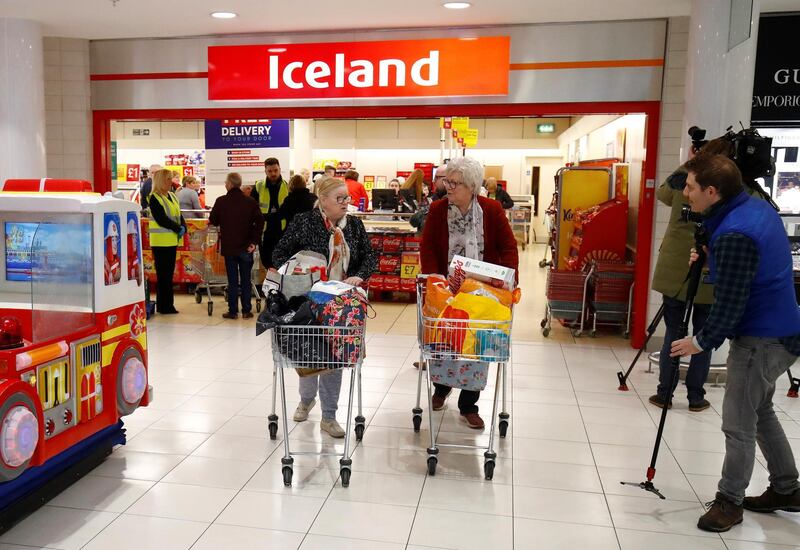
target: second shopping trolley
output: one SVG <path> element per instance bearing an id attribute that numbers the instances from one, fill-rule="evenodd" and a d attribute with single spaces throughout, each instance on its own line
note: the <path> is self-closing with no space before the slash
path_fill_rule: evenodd
<path id="1" fill-rule="evenodd" d="M 412 420 L 415 433 L 420 430 L 422 418 L 421 400 L 423 369 L 427 378 L 427 398 L 430 426 L 430 445 L 427 449 L 427 465 L 429 475 L 435 475 L 438 462 L 439 447 L 448 447 L 472 449 L 484 449 L 484 475 L 487 480 L 492 480 L 497 456 L 494 447 L 496 426 L 502 439 L 506 435 L 510 418 L 507 408 L 506 382 L 507 368 L 511 361 L 511 338 L 512 320 L 503 321 L 472 319 L 447 319 L 425 316 L 423 308 L 426 292 L 426 276 L 420 276 L 417 280 L 417 333 L 420 350 L 420 365 L 416 398 L 416 406 L 412 411 Z M 459 379 L 460 364 L 467 368 L 469 363 L 485 363 L 488 371 L 488 364 L 497 362 L 497 369 L 492 412 L 489 422 L 490 426 L 488 446 L 467 445 L 438 443 L 433 418 L 431 371 L 436 361 L 446 361 L 453 365 L 453 379 Z M 497 411 L 500 399 L 502 403 L 500 415 Z M 421 368 L 426 363 L 427 368 Z"/>
<path id="2" fill-rule="evenodd" d="M 278 385 L 281 393 L 284 456 L 281 461 L 284 485 L 290 486 L 292 482 L 294 455 L 340 456 L 340 472 L 342 487 L 349 486 L 352 461 L 350 457 L 351 443 L 351 431 L 355 432 L 357 441 L 362 439 L 365 427 L 365 419 L 362 412 L 361 369 L 365 351 L 365 326 L 278 325 L 271 329 L 271 341 L 273 361 L 272 412 L 267 419 L 270 438 L 276 440 L 279 420 L 276 411 Z M 290 450 L 285 380 L 284 369 L 302 369 L 306 375 L 327 376 L 330 369 L 346 369 L 351 371 L 343 452 L 294 452 Z M 357 398 L 358 412 L 353 430 L 353 398 Z"/>

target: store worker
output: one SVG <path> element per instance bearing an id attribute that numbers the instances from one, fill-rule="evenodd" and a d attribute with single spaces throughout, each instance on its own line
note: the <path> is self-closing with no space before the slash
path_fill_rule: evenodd
<path id="1" fill-rule="evenodd" d="M 663 407 L 667 400 L 668 392 L 675 392 L 678 381 L 670 388 L 672 370 L 670 357 L 671 347 L 683 318 L 686 296 L 686 274 L 688 270 L 686 260 L 694 243 L 695 224 L 682 220 L 681 213 L 685 200 L 683 196 L 687 175 L 685 167 L 680 165 L 657 189 L 657 199 L 671 208 L 670 218 L 659 253 L 653 278 L 652 289 L 662 294 L 665 330 L 664 340 L 659 357 L 659 382 L 656 393 L 649 398 L 649 403 L 657 407 Z M 691 357 L 685 380 L 690 412 L 700 412 L 710 407 L 710 403 L 704 398 L 705 392 L 704 385 L 708 376 L 711 358 L 711 352 L 701 352 Z M 713 285 L 701 280 L 694 302 L 692 317 L 692 334 L 696 334 L 704 327 L 713 299 Z M 691 159 L 702 149 L 705 154 L 729 154 L 732 142 L 721 137 L 708 142 L 701 140 L 693 141 L 689 154 Z"/>
<path id="2" fill-rule="evenodd" d="M 339 179 L 324 177 L 316 185 L 318 199 L 313 211 L 297 214 L 275 249 L 273 260 L 274 265 L 281 265 L 298 252 L 308 250 L 324 255 L 328 261 L 327 272 L 330 280 L 336 280 L 357 286 L 362 285 L 377 267 L 377 256 L 371 245 L 362 221 L 358 218 L 347 214 L 347 208 L 351 201 L 347 186 Z M 322 409 L 321 429 L 336 438 L 344 437 L 345 433 L 336 419 L 336 414 L 342 379 L 342 370 L 338 369 L 318 376 L 301 377 L 299 385 L 300 401 L 294 414 L 294 421 L 299 422 L 307 420 L 309 412 L 316 403 L 316 397 L 319 392 Z"/>
<path id="3" fill-rule="evenodd" d="M 447 189 L 447 199 L 432 203 L 425 221 L 420 251 L 421 273 L 447 275 L 449 265 L 455 254 L 504 266 L 518 271 L 518 254 L 516 241 L 502 206 L 497 201 L 479 196 L 484 171 L 482 166 L 476 159 L 469 157 L 460 157 L 450 161 L 443 181 Z M 461 418 L 470 428 L 483 429 L 485 424 L 478 413 L 477 401 L 481 392 L 461 390 L 458 401 Z M 432 401 L 433 410 L 442 410 L 452 388 L 439 384 L 435 384 L 436 389 Z"/>
<path id="4" fill-rule="evenodd" d="M 345 174 L 345 183 L 352 200 L 352 205 L 357 209 L 361 209 L 362 200 L 363 198 L 363 211 L 369 211 L 369 197 L 363 184 L 358 181 L 359 177 L 359 173 L 355 170 L 349 169 Z"/>
<path id="5" fill-rule="evenodd" d="M 514 202 L 509 195 L 498 183 L 495 177 L 490 177 L 486 179 L 485 185 L 486 191 L 486 196 L 491 199 L 498 200 L 504 209 L 510 209 L 514 207 Z"/>
<path id="6" fill-rule="evenodd" d="M 152 192 L 149 199 L 150 208 L 149 239 L 154 259 L 157 281 L 157 294 L 156 307 L 158 312 L 164 314 L 178 314 L 174 306 L 173 279 L 176 261 L 177 248 L 181 242 L 186 231 L 186 223 L 180 212 L 179 200 L 171 190 L 173 173 L 165 169 L 160 169 L 153 174 L 152 183 Z"/>
<path id="7" fill-rule="evenodd" d="M 289 224 L 296 215 L 300 213 L 307 212 L 312 210 L 317 199 L 316 195 L 310 192 L 307 187 L 305 178 L 301 174 L 297 174 L 290 178 L 289 185 L 289 193 L 286 199 L 281 206 L 280 211 L 281 217 Z"/>
<path id="8" fill-rule="evenodd" d="M 182 187 L 176 194 L 179 200 L 181 211 L 190 211 L 182 213 L 186 219 L 192 219 L 203 218 L 202 208 L 199 199 L 200 182 L 193 176 L 185 176 L 182 181 Z"/>
<path id="9" fill-rule="evenodd" d="M 403 185 L 399 192 L 401 200 L 400 203 L 404 211 L 412 212 L 416 211 L 419 207 L 423 197 L 423 189 L 426 185 L 424 181 L 424 172 L 420 169 L 415 169 Z"/>
<path id="10" fill-rule="evenodd" d="M 717 493 L 707 512 L 698 520 L 698 527 L 705 531 L 724 532 L 743 520 L 743 508 L 755 512 L 800 511 L 800 485 L 793 452 L 773 407 L 776 382 L 800 355 L 800 314 L 793 285 L 790 245 L 781 219 L 769 203 L 749 196 L 743 188 L 742 177 L 735 163 L 725 156 L 700 154 L 684 164 L 688 174 L 684 194 L 694 212 L 702 212 L 705 218 L 704 226 L 709 237 L 708 254 L 709 279 L 714 283 L 714 300 L 706 323 L 696 336 L 675 341 L 672 346 L 672 356 L 688 356 L 718 348 L 727 337 L 732 338 L 727 363 L 727 378 L 722 409 L 722 430 L 725 435 L 726 452 Z M 754 468 L 756 441 L 766 459 L 770 485 L 760 497 L 744 497 Z"/>
<path id="11" fill-rule="evenodd" d="M 251 298 L 252 292 L 251 275 L 254 261 L 253 252 L 261 241 L 264 223 L 264 218 L 255 199 L 245 196 L 241 189 L 242 185 L 241 175 L 234 172 L 227 175 L 225 183 L 226 194 L 216 200 L 210 214 L 209 223 L 220 228 L 221 249 L 225 262 L 228 284 L 228 312 L 221 315 L 227 319 L 236 319 L 238 315 L 238 302 L 241 294 L 242 318 L 253 318 Z"/>
<path id="12" fill-rule="evenodd" d="M 333 165 L 327 164 L 324 167 L 324 175 L 328 177 L 334 178 L 336 175 L 336 169 Z"/>
<path id="13" fill-rule="evenodd" d="M 140 202 L 142 209 L 148 208 L 148 201 L 149 197 L 152 192 L 153 178 L 154 174 L 161 169 L 161 165 L 157 164 L 154 164 L 149 167 L 148 177 L 143 183 L 140 190 Z"/>
<path id="14" fill-rule="evenodd" d="M 282 178 L 280 165 L 277 158 L 271 157 L 264 161 L 266 179 L 256 182 L 255 188 L 250 195 L 257 201 L 265 221 L 263 240 L 259 246 L 259 250 L 261 262 L 266 269 L 273 267 L 271 261 L 274 249 L 286 228 L 286 220 L 282 219 L 279 210 L 284 201 L 288 195 L 288 185 Z"/>

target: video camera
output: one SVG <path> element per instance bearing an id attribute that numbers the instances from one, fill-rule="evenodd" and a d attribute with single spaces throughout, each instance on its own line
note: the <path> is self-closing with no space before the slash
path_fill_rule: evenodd
<path id="1" fill-rule="evenodd" d="M 775 174 L 775 165 L 774 160 L 771 156 L 771 150 L 772 138 L 761 136 L 755 128 L 743 128 L 738 132 L 733 132 L 730 126 L 723 137 L 733 143 L 732 159 L 740 170 L 745 181 L 749 182 L 759 178 L 766 178 Z"/>

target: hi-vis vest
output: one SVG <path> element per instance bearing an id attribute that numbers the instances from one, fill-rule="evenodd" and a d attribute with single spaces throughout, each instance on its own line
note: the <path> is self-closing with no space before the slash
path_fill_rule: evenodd
<path id="1" fill-rule="evenodd" d="M 179 238 L 177 233 L 170 229 L 159 226 L 155 219 L 151 217 L 149 223 L 149 237 L 151 247 L 160 247 L 177 246 L 179 243 Z M 177 224 L 180 224 L 180 207 L 178 199 L 174 193 L 169 192 L 166 198 L 155 192 L 150 195 L 150 200 L 156 199 L 159 202 L 167 216 Z"/>
<path id="2" fill-rule="evenodd" d="M 259 207 L 263 215 L 269 214 L 271 205 L 270 204 L 271 196 L 266 184 L 265 180 L 258 180 L 256 183 L 256 190 L 259 196 Z M 281 180 L 278 195 L 278 207 L 282 204 L 288 195 L 288 186 L 285 181 Z M 281 221 L 281 229 L 285 231 L 286 225 L 286 221 L 285 219 Z"/>

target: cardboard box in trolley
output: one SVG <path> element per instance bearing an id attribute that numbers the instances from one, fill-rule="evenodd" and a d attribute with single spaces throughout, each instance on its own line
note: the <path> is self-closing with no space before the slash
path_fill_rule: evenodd
<path id="1" fill-rule="evenodd" d="M 509 290 L 513 290 L 515 286 L 515 270 L 497 265 L 456 255 L 450 263 L 448 274 L 450 287 L 452 292 L 456 293 L 464 280 L 468 277 L 474 279 L 499 287 Z"/>

